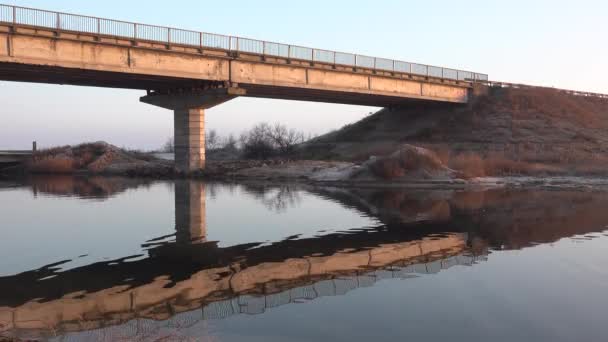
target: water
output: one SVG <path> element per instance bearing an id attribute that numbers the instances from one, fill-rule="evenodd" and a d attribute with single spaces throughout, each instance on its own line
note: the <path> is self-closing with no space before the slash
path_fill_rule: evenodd
<path id="1" fill-rule="evenodd" d="M 471 192 L 323 188 L 289 184 L 226 184 L 191 182 L 154 182 L 130 179 L 56 177 L 0 182 L 0 337 L 58 341 L 313 341 L 478 340 L 511 341 L 515 340 L 600 341 L 608 332 L 607 262 L 608 193 L 599 191 L 494 190 Z"/>

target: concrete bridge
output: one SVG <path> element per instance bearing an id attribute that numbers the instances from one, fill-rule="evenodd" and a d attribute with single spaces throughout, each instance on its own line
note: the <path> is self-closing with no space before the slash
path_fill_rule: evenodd
<path id="1" fill-rule="evenodd" d="M 240 96 L 377 106 L 381 107 L 407 105 L 413 102 L 467 103 L 474 82 L 488 80 L 487 75 L 466 71 L 407 62 L 208 33 L 4 5 L 0 5 L 0 80 L 136 89 L 146 90 L 148 95 L 141 98 L 142 102 L 174 110 L 175 148 L 176 167 L 186 172 L 204 168 L 205 155 L 204 142 L 204 110 Z"/>

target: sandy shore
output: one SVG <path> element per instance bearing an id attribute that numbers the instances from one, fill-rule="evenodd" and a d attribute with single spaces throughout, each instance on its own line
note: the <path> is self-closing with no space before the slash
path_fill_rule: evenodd
<path id="1" fill-rule="evenodd" d="M 231 181 L 285 181 L 329 186 L 354 187 L 431 189 L 465 189 L 488 188 L 528 188 L 551 189 L 603 189 L 608 190 L 608 177 L 578 175 L 568 176 L 522 176 L 514 175 L 495 177 L 484 177 L 465 179 L 456 177 L 418 178 L 413 177 L 396 180 L 388 180 L 369 178 L 350 178 L 363 167 L 354 163 L 344 162 L 312 161 L 274 162 L 253 162 L 247 163 L 234 161 L 222 166 L 210 164 L 209 170 L 199 176 L 204 179 Z"/>

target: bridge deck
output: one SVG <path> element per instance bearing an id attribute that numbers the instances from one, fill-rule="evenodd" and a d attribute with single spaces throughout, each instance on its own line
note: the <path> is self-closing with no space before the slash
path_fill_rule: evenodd
<path id="1" fill-rule="evenodd" d="M 32 151 L 20 151 L 16 150 L 14 151 L 0 151 L 0 166 L 5 165 L 17 164 L 22 162 L 32 157 Z"/>
<path id="2" fill-rule="evenodd" d="M 359 68 L 369 69 L 382 72 L 387 71 L 444 79 L 466 81 L 487 81 L 489 77 L 485 74 L 468 71 L 389 59 L 299 46 L 239 37 L 130 22 L 65 13 L 55 12 L 30 8 L 0 4 L 0 22 L 14 26 L 27 26 L 50 29 L 56 32 L 75 32 L 81 34 L 92 34 L 98 37 L 106 37 L 119 38 L 168 46 L 181 46 L 259 55 L 271 58 L 275 57 Z"/>
<path id="3" fill-rule="evenodd" d="M 420 64 L 234 37 L 61 13 L 12 6 L 0 5 L 0 79 L 4 80 L 154 90 L 185 90 L 224 87 L 238 87 L 246 91 L 242 96 L 260 97 L 380 106 L 385 106 L 416 100 L 462 103 L 467 102 L 467 91 L 475 81 L 487 80 L 487 75 L 466 71 Z"/>

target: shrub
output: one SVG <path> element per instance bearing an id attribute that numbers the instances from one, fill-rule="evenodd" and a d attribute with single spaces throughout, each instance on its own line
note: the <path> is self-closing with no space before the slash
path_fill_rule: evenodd
<path id="1" fill-rule="evenodd" d="M 267 159 L 275 155 L 275 150 L 273 142 L 270 136 L 271 127 L 266 123 L 261 123 L 254 126 L 253 128 L 246 132 L 242 133 L 240 138 L 244 157 L 252 159 Z"/>

